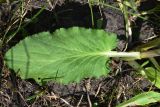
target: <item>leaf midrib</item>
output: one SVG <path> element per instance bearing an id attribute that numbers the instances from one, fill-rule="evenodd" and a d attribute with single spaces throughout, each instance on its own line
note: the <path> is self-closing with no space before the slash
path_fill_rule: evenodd
<path id="1" fill-rule="evenodd" d="M 101 52 L 91 53 L 87 53 L 87 54 L 83 52 L 84 54 L 73 55 L 69 55 L 63 58 L 61 57 L 55 60 L 51 60 L 47 59 L 43 60 L 32 60 L 35 62 L 48 62 L 52 63 L 57 62 L 61 60 L 65 60 L 73 58 L 81 58 L 91 56 L 103 56 L 103 57 L 107 55 L 103 54 L 106 52 Z M 26 60 L 21 59 L 21 60 L 14 59 L 15 60 L 21 62 L 26 62 Z M 25 57 L 23 56 L 21 55 L 21 57 Z M 30 59 L 28 61 L 32 61 Z M 9 59 L 6 60 L 8 60 L 9 62 Z M 51 59 L 51 58 L 50 57 L 50 59 Z M 11 58 L 10 61 L 11 59 L 12 60 Z"/>

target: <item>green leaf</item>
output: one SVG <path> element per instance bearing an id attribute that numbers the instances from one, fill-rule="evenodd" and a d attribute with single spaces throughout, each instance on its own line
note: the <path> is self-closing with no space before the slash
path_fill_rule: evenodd
<path id="1" fill-rule="evenodd" d="M 156 87 L 160 88 L 160 72 L 152 67 L 149 67 L 145 68 L 145 75 L 147 76 L 148 80 L 150 80 Z"/>
<path id="2" fill-rule="evenodd" d="M 48 32 L 43 32 L 26 38 L 19 43 L 14 47 L 13 47 L 7 52 L 5 56 L 6 62 L 10 68 L 17 72 L 23 79 L 27 79 L 32 78 L 36 80 L 40 85 L 44 81 L 54 80 L 55 81 L 66 84 L 72 82 L 78 82 L 82 79 L 86 77 L 99 77 L 108 74 L 109 70 L 106 63 L 109 59 L 104 53 L 110 51 L 115 48 L 117 44 L 117 40 L 116 35 L 112 33 L 108 33 L 102 30 L 89 29 L 76 27 L 71 28 L 67 29 L 62 28 L 56 31 L 52 34 Z"/>
<path id="3" fill-rule="evenodd" d="M 137 106 L 144 106 L 151 103 L 159 102 L 160 100 L 160 93 L 159 93 L 152 91 L 148 91 L 150 92 L 146 92 L 139 94 L 132 98 L 127 101 L 124 102 L 118 105 L 117 107 L 122 107 Z"/>

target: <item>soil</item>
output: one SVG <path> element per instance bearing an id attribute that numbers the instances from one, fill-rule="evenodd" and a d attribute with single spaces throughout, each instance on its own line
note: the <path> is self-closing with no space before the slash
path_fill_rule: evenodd
<path id="1" fill-rule="evenodd" d="M 144 91 L 149 90 L 151 83 L 146 80 L 135 73 L 136 71 L 129 67 L 126 62 L 114 60 L 111 64 L 112 68 L 112 71 L 109 75 L 109 77 L 101 77 L 100 79 L 88 78 L 85 79 L 79 83 L 72 83 L 68 85 L 56 84 L 58 83 L 50 82 L 43 86 L 39 86 L 33 79 L 27 80 L 23 80 L 17 75 L 6 67 L 3 62 L 3 56 L 10 46 L 11 47 L 24 38 L 28 35 L 31 35 L 39 32 L 46 31 L 54 32 L 57 29 L 62 27 L 66 28 L 74 26 L 87 27 L 85 28 L 103 29 L 107 31 L 116 33 L 120 41 L 117 50 L 123 50 L 127 41 L 125 35 L 125 24 L 123 15 L 121 11 L 112 8 L 106 7 L 101 8 L 101 10 L 99 6 L 93 6 L 93 12 L 95 27 L 92 26 L 90 10 L 87 0 L 57 0 L 53 1 L 51 0 L 52 6 L 45 0 L 38 1 L 34 0 L 30 0 L 32 1 L 24 7 L 28 10 L 23 21 L 25 26 L 23 26 L 23 30 L 20 30 L 9 43 L 1 47 L 0 66 L 1 70 L 0 87 L 0 106 L 5 107 L 51 107 L 49 106 L 59 107 L 63 106 L 65 107 L 69 106 L 70 107 L 74 106 L 85 107 L 93 106 L 98 107 L 113 107 L 118 104 L 132 97 L 138 93 Z M 132 25 L 133 34 L 133 38 L 129 48 L 130 49 L 134 48 L 137 44 L 145 43 L 150 40 L 153 36 L 159 36 L 160 32 L 160 28 L 159 24 L 155 23 L 156 19 L 154 19 L 153 14 L 146 17 L 150 20 L 143 20 L 139 18 L 135 19 Z M 8 26 L 12 23 L 17 19 L 19 19 L 19 2 L 14 2 L 10 4 L 0 4 L 0 36 L 4 34 Z M 140 4 L 139 10 L 147 10 L 149 6 L 151 9 L 159 3 L 154 0 L 150 0 L 152 1 L 152 7 L 147 4 L 147 8 Z M 28 23 L 28 22 L 35 14 L 41 10 L 44 5 L 46 5 L 44 9 L 32 22 Z M 11 33 L 17 28 L 18 24 L 14 24 L 14 25 L 11 29 Z M 109 0 L 108 3 L 115 6 L 116 5 L 114 0 Z M 97 24 L 100 19 L 102 23 L 101 27 Z M 155 13 L 154 15 L 159 15 L 159 13 Z M 14 17 L 13 13 L 17 13 Z M 141 3 L 149 3 L 148 2 L 143 2 Z M 153 89 L 157 90 L 154 86 Z M 155 107 L 156 105 L 150 105 Z"/>

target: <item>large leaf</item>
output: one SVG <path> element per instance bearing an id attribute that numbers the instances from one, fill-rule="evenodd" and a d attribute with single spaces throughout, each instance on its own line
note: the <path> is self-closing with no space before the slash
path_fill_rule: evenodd
<path id="1" fill-rule="evenodd" d="M 52 34 L 48 32 L 43 32 L 26 38 L 19 43 L 8 51 L 5 56 L 8 66 L 13 69 L 24 79 L 33 78 L 39 83 L 43 81 L 54 80 L 61 83 L 77 82 L 86 77 L 99 77 L 105 75 L 109 72 L 106 62 L 110 59 L 103 53 L 110 51 L 115 48 L 117 44 L 117 40 L 116 35 L 112 33 L 108 33 L 102 30 L 86 29 L 87 28 L 71 27 L 73 28 L 66 29 L 62 28 L 56 31 Z"/>
<path id="2" fill-rule="evenodd" d="M 150 92 L 145 92 L 135 96 L 135 97 L 132 98 L 127 101 L 122 103 L 117 106 L 118 107 L 123 107 L 138 106 L 144 106 L 151 103 L 159 102 L 160 100 L 160 93 L 159 93 L 152 91 L 148 91 Z"/>

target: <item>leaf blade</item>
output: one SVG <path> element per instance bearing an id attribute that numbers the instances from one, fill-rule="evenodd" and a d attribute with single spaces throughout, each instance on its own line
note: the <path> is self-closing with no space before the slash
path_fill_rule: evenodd
<path id="1" fill-rule="evenodd" d="M 150 92 L 146 92 L 139 94 L 132 98 L 122 103 L 115 107 L 121 107 L 136 106 L 143 106 L 148 104 L 153 103 L 160 101 L 160 93 L 159 93 L 152 91 L 148 91 Z"/>
<path id="2" fill-rule="evenodd" d="M 98 77 L 104 75 L 105 75 L 109 72 L 106 68 L 105 62 L 109 60 L 103 53 L 102 55 L 103 52 L 110 51 L 115 48 L 117 44 L 117 40 L 116 35 L 112 33 L 108 33 L 102 30 L 86 29 L 84 28 L 74 27 L 72 28 L 66 29 L 62 28 L 56 31 L 52 34 L 48 33 L 50 32 L 45 32 L 34 35 L 35 36 L 28 37 L 23 40 L 18 44 L 7 52 L 5 56 L 8 66 L 16 71 L 20 70 L 19 71 L 18 75 L 19 74 L 23 79 L 34 78 L 37 82 L 41 84 L 41 80 L 44 80 L 44 78 L 51 78 L 51 80 L 53 80 L 66 84 L 73 81 L 78 82 L 82 79 L 86 77 Z"/>

